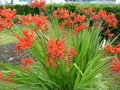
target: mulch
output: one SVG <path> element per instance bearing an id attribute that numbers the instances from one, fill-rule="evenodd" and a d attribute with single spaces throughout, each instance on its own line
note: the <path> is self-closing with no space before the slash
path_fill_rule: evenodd
<path id="1" fill-rule="evenodd" d="M 2 62 L 14 65 L 19 65 L 21 63 L 20 58 L 21 60 L 21 56 L 18 56 L 15 51 L 15 47 L 16 43 L 8 43 L 10 44 L 2 45 L 0 47 L 0 62 Z"/>

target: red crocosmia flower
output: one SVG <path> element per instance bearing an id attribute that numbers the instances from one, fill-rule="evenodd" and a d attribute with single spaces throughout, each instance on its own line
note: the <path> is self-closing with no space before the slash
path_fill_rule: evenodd
<path id="1" fill-rule="evenodd" d="M 30 57 L 27 58 L 27 59 L 23 57 L 22 58 L 22 62 L 25 63 L 29 64 L 29 65 L 34 63 L 34 60 Z"/>
<path id="2" fill-rule="evenodd" d="M 12 20 L 10 19 L 15 18 L 16 12 L 15 8 L 13 11 L 10 9 L 6 9 L 5 5 L 3 8 L 3 9 L 0 10 L 0 16 L 1 14 L 0 19 L 0 30 L 2 30 L 6 28 L 9 30 L 14 24 Z M 1 18 L 1 16 L 2 16 L 2 17 Z M 2 18 L 3 17 L 5 18 Z"/>
<path id="3" fill-rule="evenodd" d="M 66 20 L 62 22 L 61 21 L 60 26 L 64 26 L 68 23 L 66 21 L 68 20 Z"/>
<path id="4" fill-rule="evenodd" d="M 23 24 L 27 25 L 32 22 L 34 21 L 32 15 L 33 14 L 28 14 L 26 17 L 24 16 L 19 17 L 19 19 L 22 21 L 18 21 L 18 24 L 22 23 Z"/>
<path id="5" fill-rule="evenodd" d="M 110 53 L 114 53 L 115 52 L 113 47 L 109 44 L 106 44 L 105 46 L 105 50 L 104 48 L 105 52 Z"/>
<path id="6" fill-rule="evenodd" d="M 3 9 L 0 10 L 0 15 L 8 19 L 10 19 L 15 18 L 16 12 L 16 10 L 15 9 L 11 10 L 12 9 L 6 9 L 6 6 L 3 6 Z"/>
<path id="7" fill-rule="evenodd" d="M 84 29 L 87 29 L 88 27 L 89 26 L 85 23 L 80 24 L 82 25 L 74 25 L 74 32 L 78 32 Z"/>
<path id="8" fill-rule="evenodd" d="M 90 7 L 88 9 L 89 14 L 90 13 L 94 10 L 94 9 Z"/>
<path id="9" fill-rule="evenodd" d="M 114 50 L 115 50 L 116 53 L 120 53 L 120 44 L 119 44 L 117 45 L 116 45 Z"/>
<path id="10" fill-rule="evenodd" d="M 59 10 L 54 11 L 54 16 L 59 19 L 62 18 L 69 18 L 69 11 L 63 8 L 61 9 L 57 9 Z"/>
<path id="11" fill-rule="evenodd" d="M 108 24 L 108 26 L 115 27 L 117 26 L 118 21 L 115 16 L 114 13 L 109 13 L 105 19 L 105 20 Z"/>
<path id="12" fill-rule="evenodd" d="M 0 30 L 2 30 L 6 28 L 9 30 L 14 24 L 12 20 L 8 19 L 4 19 L 0 17 Z"/>
<path id="13" fill-rule="evenodd" d="M 66 28 L 64 26 L 60 24 L 59 28 L 61 29 Z"/>
<path id="14" fill-rule="evenodd" d="M 105 49 L 107 52 L 116 53 L 120 53 L 120 44 L 119 44 L 114 47 L 112 47 L 112 46 L 108 44 L 105 48 Z"/>
<path id="15" fill-rule="evenodd" d="M 15 18 L 16 12 L 15 8 L 14 10 L 8 9 L 7 10 L 5 6 L 2 7 L 4 8 L 0 10 L 0 30 L 2 30 L 6 28 L 9 29 L 14 25 L 13 21 L 11 19 Z M 3 17 L 5 18 L 2 18 Z"/>
<path id="16" fill-rule="evenodd" d="M 82 6 L 81 5 L 80 10 L 84 10 L 84 6 Z"/>
<path id="17" fill-rule="evenodd" d="M 29 65 L 23 65 L 19 67 L 21 68 L 25 71 L 32 70 L 31 66 L 30 68 Z"/>
<path id="18" fill-rule="evenodd" d="M 109 33 L 108 36 L 113 37 L 115 35 L 113 33 Z"/>
<path id="19" fill-rule="evenodd" d="M 76 31 L 80 31 L 79 26 L 80 25 L 74 25 L 74 30 Z"/>
<path id="20" fill-rule="evenodd" d="M 60 60 L 64 60 L 68 66 L 68 62 L 71 62 L 72 63 L 71 59 L 72 61 L 72 57 L 75 57 L 76 55 L 76 51 L 74 47 L 73 47 L 69 49 L 71 50 L 67 49 L 66 48 L 65 40 L 61 38 L 58 40 L 57 38 L 55 41 L 51 35 L 50 38 L 48 42 L 48 48 L 47 55 L 50 56 L 46 58 L 47 66 L 51 66 L 52 64 L 53 67 L 57 67 L 60 63 Z M 68 50 L 70 51 L 67 51 Z"/>
<path id="21" fill-rule="evenodd" d="M 49 59 L 47 57 L 46 62 L 51 63 L 56 59 L 51 59 L 53 58 Z"/>
<path id="22" fill-rule="evenodd" d="M 116 48 L 114 49 L 116 53 L 120 53 L 120 48 Z"/>
<path id="23" fill-rule="evenodd" d="M 70 11 L 69 17 L 76 17 L 76 13 L 73 13 Z"/>
<path id="24" fill-rule="evenodd" d="M 20 66 L 20 68 L 24 68 L 28 66 L 27 65 L 24 65 Z"/>
<path id="25" fill-rule="evenodd" d="M 110 17 L 111 19 L 113 22 L 114 23 L 111 22 L 112 25 L 110 26 L 116 27 L 116 26 L 118 22 L 118 21 L 115 16 L 114 13 L 109 13 L 108 15 L 109 19 Z"/>
<path id="26" fill-rule="evenodd" d="M 110 33 L 110 29 L 107 29 L 106 32 L 108 35 Z"/>
<path id="27" fill-rule="evenodd" d="M 70 67 L 73 61 L 72 62 L 72 58 L 76 56 L 76 52 L 75 47 L 71 47 L 73 48 L 70 48 L 69 53 L 67 57 L 69 59 L 64 59 L 64 60 L 66 63 L 66 69 L 68 70 Z"/>
<path id="28" fill-rule="evenodd" d="M 53 65 L 55 69 L 58 65 L 54 63 L 53 64 Z"/>
<path id="29" fill-rule="evenodd" d="M 83 13 L 88 14 L 88 11 L 86 10 L 84 10 Z"/>
<path id="30" fill-rule="evenodd" d="M 101 21 L 97 21 L 93 24 L 98 25 L 102 24 L 102 22 Z"/>
<path id="31" fill-rule="evenodd" d="M 30 39 L 35 40 L 35 35 L 36 37 L 34 30 L 35 29 L 31 29 L 31 32 L 29 34 L 27 30 L 22 31 L 22 32 L 26 37 Z"/>
<path id="32" fill-rule="evenodd" d="M 107 14 L 106 11 L 105 11 L 101 9 L 100 9 L 98 13 L 98 14 L 101 18 L 106 19 L 107 18 Z"/>
<path id="33" fill-rule="evenodd" d="M 100 16 L 97 14 L 95 13 L 97 12 L 93 12 L 91 16 L 90 15 L 90 20 L 95 20 L 93 19 L 98 20 L 100 19 Z"/>
<path id="34" fill-rule="evenodd" d="M 22 49 L 27 49 L 31 47 L 32 45 L 33 47 L 33 40 L 35 40 L 35 36 L 36 36 L 34 33 L 34 29 L 31 29 L 31 33 L 27 33 L 29 32 L 25 30 L 26 31 L 22 31 L 22 32 L 24 36 L 25 37 L 21 37 L 17 34 L 16 33 L 16 37 L 18 40 L 18 44 L 16 46 L 16 50 L 18 51 Z"/>
<path id="35" fill-rule="evenodd" d="M 106 11 L 105 11 L 101 9 L 100 9 L 97 15 L 96 12 L 93 12 L 91 16 L 90 15 L 90 20 L 95 20 L 93 19 L 98 20 L 103 20 L 107 23 L 109 27 L 113 27 L 116 28 L 117 26 L 118 21 L 115 16 L 114 13 L 111 13 L 107 14 Z M 85 13 L 87 13 L 87 10 L 84 10 Z"/>
<path id="36" fill-rule="evenodd" d="M 68 26 L 74 24 L 74 22 L 70 19 L 66 20 L 66 21 L 68 24 Z"/>
<path id="37" fill-rule="evenodd" d="M 114 37 L 115 40 L 119 38 L 118 37 Z"/>
<path id="38" fill-rule="evenodd" d="M 34 60 L 30 57 L 28 57 L 28 64 L 33 64 L 34 62 Z"/>
<path id="39" fill-rule="evenodd" d="M 100 30 L 104 30 L 104 26 L 103 28 L 101 25 Z"/>
<path id="40" fill-rule="evenodd" d="M 62 30 L 61 31 L 62 34 L 67 34 L 69 32 Z"/>
<path id="41" fill-rule="evenodd" d="M 14 80 L 14 73 L 12 72 L 9 73 L 7 78 L 6 75 L 5 76 L 3 72 L 0 72 L 0 80 L 7 82 L 13 82 Z"/>
<path id="42" fill-rule="evenodd" d="M 85 15 L 78 15 L 74 18 L 74 22 L 78 22 L 83 23 L 85 19 Z"/>
<path id="43" fill-rule="evenodd" d="M 16 50 L 18 51 L 22 49 L 29 49 L 32 45 L 33 47 L 32 41 L 31 40 L 27 38 L 23 38 L 17 37 L 19 40 L 19 42 L 16 46 Z"/>
<path id="44" fill-rule="evenodd" d="M 73 24 L 75 23 L 70 19 L 65 19 L 64 21 L 60 23 L 60 28 L 62 27 L 65 28 L 63 27 L 68 27 L 72 25 Z"/>
<path id="45" fill-rule="evenodd" d="M 46 1 L 44 0 L 32 0 L 31 5 L 31 6 L 38 7 L 43 8 L 41 9 L 46 9 Z"/>
<path id="46" fill-rule="evenodd" d="M 87 29 L 88 27 L 89 26 L 85 23 L 83 23 L 80 25 L 82 28 L 83 29 Z"/>
<path id="47" fill-rule="evenodd" d="M 116 55 L 113 59 L 113 62 L 111 67 L 109 68 L 113 68 L 116 72 L 120 72 L 120 62 L 117 56 Z"/>
<path id="48" fill-rule="evenodd" d="M 21 62 L 22 60 L 22 63 L 26 64 L 19 67 L 26 71 L 28 70 L 32 70 L 33 69 L 29 66 L 34 63 L 34 60 L 30 57 L 24 58 L 26 57 L 22 57 Z"/>
<path id="49" fill-rule="evenodd" d="M 42 11 L 39 16 L 37 15 L 32 16 L 32 14 L 28 14 L 26 17 L 22 16 L 18 19 L 22 20 L 18 22 L 20 24 L 21 23 L 28 26 L 30 23 L 35 23 L 36 28 L 42 30 L 44 32 L 48 30 L 47 18 L 49 17 L 45 16 L 44 17 L 44 13 Z"/>
<path id="50" fill-rule="evenodd" d="M 70 55 L 72 56 L 76 56 L 76 52 L 75 47 L 71 47 L 73 48 L 70 48 Z"/>
<path id="51" fill-rule="evenodd" d="M 90 14 L 94 9 L 89 7 L 88 10 L 84 10 L 83 13 Z"/>
<path id="52" fill-rule="evenodd" d="M 48 17 L 46 15 L 45 17 L 43 13 L 40 13 L 40 16 L 35 15 L 34 17 L 34 21 L 36 25 L 37 29 L 41 29 L 44 33 L 45 32 L 48 30 L 48 25 L 50 24 L 47 24 L 47 19 Z"/>
<path id="53" fill-rule="evenodd" d="M 114 47 L 116 48 L 120 48 L 120 44 L 119 44 Z"/>
<path id="54" fill-rule="evenodd" d="M 22 58 L 22 63 L 28 63 L 28 60 L 23 57 Z"/>
<path id="55" fill-rule="evenodd" d="M 14 80 L 14 72 L 10 72 L 8 75 L 10 80 L 8 81 L 13 82 Z"/>
<path id="56" fill-rule="evenodd" d="M 67 52 L 65 46 L 66 48 L 65 40 L 61 38 L 59 39 L 61 40 L 53 40 L 53 38 L 51 35 L 50 38 L 48 42 L 48 48 L 47 55 L 51 56 L 48 58 L 46 58 L 46 62 L 49 63 L 49 66 L 52 65 L 55 67 L 57 67 L 57 64 L 54 63 L 59 63 L 60 62 L 60 58 L 61 59 L 66 56 L 65 55 Z"/>
<path id="57" fill-rule="evenodd" d="M 53 15 L 57 18 L 60 19 L 61 18 L 68 19 L 76 17 L 76 13 L 74 13 L 65 9 L 66 8 L 61 8 L 63 9 L 59 9 L 55 11 L 54 11 Z"/>
<path id="58" fill-rule="evenodd" d="M 66 48 L 65 40 L 61 38 L 60 37 L 60 41 L 58 40 L 53 40 L 53 38 L 54 37 L 50 36 L 50 40 L 48 42 L 48 50 L 47 54 L 51 56 L 52 58 L 56 58 L 59 59 L 63 57 L 66 52 L 65 46 Z"/>

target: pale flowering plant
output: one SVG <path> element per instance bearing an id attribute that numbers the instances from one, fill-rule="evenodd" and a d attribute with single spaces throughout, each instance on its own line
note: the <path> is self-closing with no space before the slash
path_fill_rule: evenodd
<path id="1" fill-rule="evenodd" d="M 45 16 L 43 12 L 38 15 L 29 14 L 25 16 L 16 17 L 16 10 L 7 9 L 5 6 L 0 11 L 0 29 L 1 31 L 7 28 L 18 40 L 16 47 L 16 53 L 19 55 L 25 51 L 29 51 L 28 55 L 21 56 L 21 60 L 22 64 L 15 66 L 8 64 L 4 63 L 0 63 L 5 68 L 1 68 L 0 77 L 1 82 L 4 82 L 9 85 L 10 84 L 12 85 L 11 89 L 18 89 L 23 90 L 21 89 L 42 90 L 52 90 L 56 89 L 61 90 L 71 90 L 84 89 L 99 88 L 96 84 L 97 80 L 96 76 L 104 72 L 110 66 L 106 65 L 111 61 L 112 57 L 115 61 L 111 67 L 118 72 L 120 71 L 120 64 L 117 56 L 120 52 L 120 45 L 117 45 L 114 47 L 109 44 L 104 43 L 101 39 L 101 34 L 100 36 L 101 28 L 104 21 L 108 27 L 113 27 L 113 28 L 117 27 L 118 22 L 113 13 L 108 13 L 103 10 L 98 11 L 100 12 L 95 12 L 94 9 L 89 7 L 86 11 L 83 6 L 79 8 L 84 14 L 80 15 L 72 12 L 63 8 L 58 10 L 54 11 L 52 16 Z M 41 8 L 45 10 L 47 7 L 44 0 L 34 0 L 31 4 L 32 6 Z M 14 18 L 18 18 L 20 20 L 18 22 L 22 27 L 15 25 L 13 21 Z M 109 36 L 114 37 L 110 30 L 106 30 L 106 32 Z M 105 45 L 103 48 L 103 43 Z M 3 73 L 6 71 L 8 73 Z M 89 22 L 93 22 L 92 24 Z M 11 29 L 14 28 L 15 30 Z"/>

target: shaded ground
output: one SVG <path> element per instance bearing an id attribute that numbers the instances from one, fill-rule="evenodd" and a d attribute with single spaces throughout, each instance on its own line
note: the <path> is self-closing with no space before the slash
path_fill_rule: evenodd
<path id="1" fill-rule="evenodd" d="M 17 65 L 21 63 L 20 59 L 21 57 L 16 54 L 15 49 L 15 43 L 9 43 L 5 45 L 1 45 L 0 48 L 0 62 L 9 63 L 10 64 Z"/>
<path id="2" fill-rule="evenodd" d="M 10 64 L 17 65 L 21 63 L 20 58 L 20 56 L 16 55 L 15 50 L 15 45 L 17 40 L 16 39 L 12 34 L 10 31 L 8 31 L 4 30 L 0 32 L 0 62 L 9 63 Z"/>

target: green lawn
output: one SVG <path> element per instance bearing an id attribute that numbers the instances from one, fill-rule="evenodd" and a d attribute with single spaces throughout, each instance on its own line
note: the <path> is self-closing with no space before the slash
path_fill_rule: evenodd
<path id="1" fill-rule="evenodd" d="M 4 30 L 6 31 L 1 31 L 0 34 L 0 45 L 3 45 L 16 42 L 16 38 L 14 37 L 13 36 L 10 31 L 8 31 Z"/>

